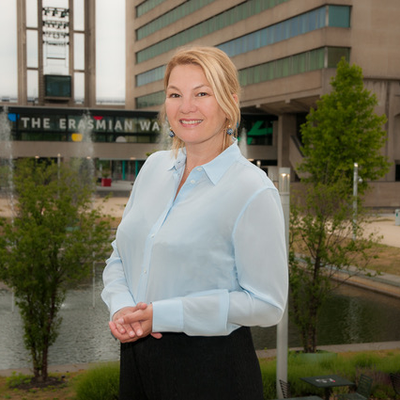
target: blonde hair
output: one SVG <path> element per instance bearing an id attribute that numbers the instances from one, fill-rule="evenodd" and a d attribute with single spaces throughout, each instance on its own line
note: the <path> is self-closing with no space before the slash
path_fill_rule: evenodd
<path id="1" fill-rule="evenodd" d="M 232 144 L 232 136 L 237 136 L 237 128 L 240 122 L 240 109 L 239 105 L 240 87 L 237 69 L 226 53 L 214 47 L 192 47 L 180 49 L 172 58 L 167 65 L 164 77 L 164 88 L 166 91 L 171 73 L 174 67 L 181 65 L 197 65 L 202 69 L 213 91 L 217 102 L 227 117 L 225 129 L 231 128 L 234 131 L 232 135 L 225 134 L 223 149 L 224 150 Z M 184 147 L 184 142 L 175 136 L 173 140 L 172 148 L 177 152 L 179 149 Z M 165 126 L 167 119 L 164 104 L 160 112 L 160 120 Z M 237 96 L 236 100 L 233 95 Z"/>

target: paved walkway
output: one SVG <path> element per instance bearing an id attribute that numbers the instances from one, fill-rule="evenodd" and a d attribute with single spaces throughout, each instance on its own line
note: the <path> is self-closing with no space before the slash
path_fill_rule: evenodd
<path id="1" fill-rule="evenodd" d="M 336 353 L 357 352 L 367 351 L 388 350 L 400 349 L 400 341 L 392 341 L 390 342 L 367 343 L 355 344 L 333 345 L 322 346 L 318 346 L 318 349 L 332 352 Z M 268 350 L 257 350 L 257 356 L 260 358 L 270 358 L 276 356 L 276 349 L 270 349 Z M 291 348 L 292 351 L 303 350 L 299 347 L 297 348 Z"/>
<path id="2" fill-rule="evenodd" d="M 396 247 L 400 247 L 400 225 L 396 225 L 396 219 L 394 211 L 391 213 L 386 213 L 380 214 L 377 218 L 372 220 L 370 224 L 366 225 L 365 230 L 365 234 L 375 233 L 383 237 L 381 243 L 390 246 Z"/>

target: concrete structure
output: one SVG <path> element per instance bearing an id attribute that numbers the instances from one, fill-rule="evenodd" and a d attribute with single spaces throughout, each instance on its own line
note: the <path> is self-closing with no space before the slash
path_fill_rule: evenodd
<path id="1" fill-rule="evenodd" d="M 51 106 L 74 106 L 77 101 L 77 95 L 75 91 L 80 82 L 85 82 L 83 95 L 78 102 L 87 107 L 93 107 L 95 103 L 95 86 L 96 71 L 95 56 L 96 52 L 95 39 L 95 0 L 85 0 L 80 8 L 75 9 L 75 0 L 65 0 L 65 7 L 54 7 L 44 6 L 43 0 L 37 0 L 37 3 L 31 2 L 31 6 L 36 6 L 36 11 L 31 18 L 27 19 L 27 5 L 26 0 L 17 0 L 18 70 L 18 104 L 23 106 L 28 105 Z M 69 93 L 50 93 L 46 84 L 46 78 L 58 79 L 53 87 L 60 85 L 60 80 L 69 78 L 69 81 L 63 80 L 66 86 L 70 83 Z M 34 92 L 29 96 L 28 87 L 32 87 Z M 79 22 L 81 15 L 84 15 L 83 24 Z M 75 18 L 76 14 L 80 18 Z"/>
<path id="2" fill-rule="evenodd" d="M 278 167 L 294 167 L 302 157 L 298 149 L 299 137 L 299 128 L 309 110 L 320 96 L 330 91 L 330 79 L 335 73 L 335 67 L 341 56 L 362 67 L 366 88 L 376 94 L 379 102 L 376 112 L 387 115 L 388 121 L 385 128 L 388 134 L 386 147 L 383 151 L 393 165 L 387 175 L 375 185 L 375 190 L 368 200 L 369 205 L 397 207 L 400 203 L 400 71 L 398 67 L 400 60 L 400 24 L 400 3 L 396 0 L 385 0 L 378 2 L 370 0 L 281 0 L 257 1 L 225 0 L 187 2 L 183 0 L 147 1 L 136 0 L 126 3 L 127 11 L 127 79 L 126 104 L 128 108 L 151 110 L 157 109 L 162 100 L 162 77 L 163 67 L 178 46 L 195 44 L 217 46 L 228 53 L 238 68 L 243 88 L 242 107 L 243 112 L 262 113 L 276 116 L 272 143 L 267 152 L 264 146 L 249 146 L 250 157 L 266 160 L 275 159 Z"/>

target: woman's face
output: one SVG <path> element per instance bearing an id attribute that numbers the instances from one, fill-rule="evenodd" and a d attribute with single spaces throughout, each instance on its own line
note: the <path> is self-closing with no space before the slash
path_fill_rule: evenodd
<path id="1" fill-rule="evenodd" d="M 190 64 L 188 65 L 179 65 L 173 68 L 171 72 L 166 93 L 165 108 L 169 123 L 176 136 L 184 142 L 187 148 L 193 145 L 197 145 L 218 146 L 220 148 L 225 132 L 225 128 L 226 116 L 217 102 L 213 91 L 201 68 L 196 65 Z"/>

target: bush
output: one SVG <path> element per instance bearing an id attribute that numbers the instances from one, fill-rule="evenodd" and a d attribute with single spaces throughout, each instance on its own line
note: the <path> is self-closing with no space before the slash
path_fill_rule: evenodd
<path id="1" fill-rule="evenodd" d="M 400 350 L 393 350 L 391 351 L 386 351 L 351 353 L 342 353 L 329 360 L 323 359 L 319 362 L 307 360 L 299 356 L 295 353 L 290 352 L 288 358 L 288 381 L 290 385 L 292 397 L 296 397 L 312 395 L 324 396 L 323 390 L 315 388 L 300 379 L 307 376 L 313 376 L 333 374 L 337 374 L 357 383 L 361 374 L 365 374 L 373 378 L 373 383 L 371 397 L 377 399 L 395 399 L 394 392 L 389 377 L 389 372 L 400 372 Z M 269 359 L 260 359 L 260 363 L 263 381 L 264 391 L 264 399 L 277 399 L 276 384 L 276 358 Z M 349 388 L 334 388 L 333 393 L 335 394 L 347 392 Z"/>
<path id="2" fill-rule="evenodd" d="M 394 399 L 394 392 L 389 377 L 389 372 L 400 372 L 400 350 L 378 352 L 342 353 L 330 359 L 324 358 L 319 362 L 307 360 L 290 351 L 288 359 L 288 380 L 290 384 L 292 397 L 315 395 L 324 396 L 323 390 L 318 390 L 300 379 L 300 377 L 334 374 L 340 375 L 358 384 L 359 377 L 363 373 L 373 378 L 372 398 L 379 399 Z M 119 391 L 119 367 L 118 363 L 101 364 L 81 374 L 75 382 L 76 400 L 117 400 Z M 276 399 L 276 358 L 260 359 L 260 363 L 263 382 L 264 399 Z M 348 388 L 334 388 L 334 394 L 346 392 Z M 24 377 L 13 376 L 13 381 L 23 381 Z"/>
<path id="3" fill-rule="evenodd" d="M 354 357 L 354 365 L 359 368 L 370 368 L 378 364 L 379 362 L 379 356 L 375 354 L 371 353 L 361 353 Z"/>
<path id="4" fill-rule="evenodd" d="M 118 399 L 119 391 L 119 363 L 109 363 L 98 365 L 82 374 L 76 381 L 75 386 L 77 400 L 114 400 Z"/>
<path id="5" fill-rule="evenodd" d="M 32 379 L 32 377 L 20 373 L 18 374 L 14 371 L 11 376 L 6 379 L 7 385 L 10 388 L 15 388 L 22 385 L 30 383 Z"/>
<path id="6" fill-rule="evenodd" d="M 263 385 L 263 389 L 264 399 L 271 399 L 276 398 L 276 365 L 275 361 L 271 363 L 271 360 L 260 359 L 260 363 Z"/>

